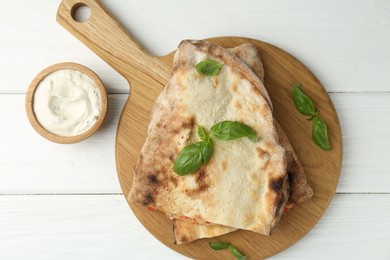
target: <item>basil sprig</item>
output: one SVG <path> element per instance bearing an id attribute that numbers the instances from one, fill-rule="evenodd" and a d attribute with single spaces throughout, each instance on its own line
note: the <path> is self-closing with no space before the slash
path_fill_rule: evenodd
<path id="1" fill-rule="evenodd" d="M 209 245 L 213 250 L 221 250 L 229 248 L 230 252 L 239 260 L 246 260 L 247 258 L 247 257 L 241 254 L 234 246 L 229 243 L 223 242 L 210 242 Z"/>
<path id="2" fill-rule="evenodd" d="M 174 165 L 174 170 L 177 174 L 182 176 L 186 175 L 191 174 L 199 170 L 201 166 L 208 163 L 212 156 L 213 152 L 213 143 L 211 139 L 207 135 L 203 127 L 199 126 L 198 129 L 198 135 L 202 141 L 186 146 L 179 154 L 176 159 Z"/>
<path id="3" fill-rule="evenodd" d="M 310 115 L 312 116 L 317 115 L 317 112 L 312 101 L 302 92 L 300 83 L 294 86 L 294 87 L 292 95 L 293 101 L 298 111 L 304 115 Z"/>
<path id="4" fill-rule="evenodd" d="M 214 250 L 218 250 L 227 249 L 229 247 L 229 243 L 223 242 L 209 242 L 209 246 Z"/>
<path id="5" fill-rule="evenodd" d="M 223 121 L 212 126 L 211 131 L 211 136 L 214 136 L 216 139 L 221 140 L 233 140 L 238 139 L 244 137 L 248 137 L 253 143 L 257 142 L 257 136 L 255 131 L 251 128 L 245 124 L 235 121 Z"/>
<path id="6" fill-rule="evenodd" d="M 312 138 L 315 144 L 324 150 L 328 151 L 331 149 L 330 147 L 327 129 L 326 122 L 325 124 L 324 120 L 318 117 L 318 112 L 315 107 L 312 101 L 302 92 L 300 84 L 295 84 L 292 94 L 292 98 L 296 108 L 301 114 L 311 116 L 308 120 L 312 120 Z"/>
<path id="7" fill-rule="evenodd" d="M 229 247 L 230 251 L 233 255 L 237 257 L 238 260 L 246 260 L 247 258 L 247 257 L 243 255 L 234 247 L 230 244 Z"/>
<path id="8" fill-rule="evenodd" d="M 223 121 L 212 126 L 210 135 L 207 135 L 206 130 L 201 126 L 198 127 L 198 135 L 201 141 L 184 147 L 177 157 L 174 164 L 174 172 L 181 176 L 191 174 L 197 171 L 204 165 L 208 163 L 213 155 L 214 147 L 211 137 L 214 137 L 219 140 L 233 140 L 244 137 L 248 137 L 252 142 L 256 142 L 258 138 L 254 130 L 245 124 L 235 121 Z"/>
<path id="9" fill-rule="evenodd" d="M 209 138 L 206 133 L 206 131 L 202 126 L 198 126 L 198 135 L 202 141 L 207 141 Z"/>
<path id="10" fill-rule="evenodd" d="M 331 149 L 329 143 L 327 131 L 327 127 L 324 121 L 320 118 L 316 116 L 313 118 L 312 129 L 312 138 L 317 145 L 323 149 L 327 151 L 329 151 Z"/>
<path id="11" fill-rule="evenodd" d="M 204 142 L 205 141 L 201 141 L 187 146 L 182 150 L 178 156 L 175 161 L 174 167 L 174 171 L 179 175 L 183 176 L 184 175 L 191 174 L 199 170 L 202 165 L 207 163 L 211 158 L 213 151 L 213 147 L 212 142 L 208 143 Z"/>
<path id="12" fill-rule="evenodd" d="M 197 64 L 195 67 L 198 73 L 205 75 L 214 76 L 218 74 L 222 67 L 223 63 L 221 63 L 215 60 L 211 60 L 209 59 L 210 60 L 205 60 Z"/>

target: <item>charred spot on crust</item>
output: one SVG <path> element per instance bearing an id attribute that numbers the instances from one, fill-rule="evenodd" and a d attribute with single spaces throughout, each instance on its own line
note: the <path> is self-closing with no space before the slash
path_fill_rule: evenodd
<path id="1" fill-rule="evenodd" d="M 156 123 L 156 127 L 160 129 L 166 129 L 167 125 L 167 124 L 160 121 Z"/>
<path id="2" fill-rule="evenodd" d="M 159 181 L 156 174 L 150 174 L 147 176 L 148 184 L 151 185 L 155 185 L 159 184 Z"/>
<path id="3" fill-rule="evenodd" d="M 265 151 L 259 147 L 256 147 L 256 151 L 259 158 L 262 158 L 266 155 L 268 155 L 268 152 Z"/>
<path id="4" fill-rule="evenodd" d="M 174 177 L 171 176 L 169 179 L 170 181 L 174 186 L 175 187 L 179 186 L 178 185 L 178 180 Z"/>
<path id="5" fill-rule="evenodd" d="M 208 187 L 208 185 L 207 184 L 203 184 L 198 187 L 198 191 L 201 192 L 205 191 Z"/>
<path id="6" fill-rule="evenodd" d="M 259 88 L 254 86 L 254 87 L 251 88 L 251 91 L 252 89 L 255 93 L 255 94 L 259 95 L 263 95 L 262 94 Z"/>
<path id="7" fill-rule="evenodd" d="M 199 171 L 197 176 L 196 177 L 196 182 L 199 184 L 197 185 L 204 183 L 205 181 L 206 173 L 204 169 L 203 169 Z"/>
<path id="8" fill-rule="evenodd" d="M 184 236 L 180 236 L 179 239 L 180 243 L 186 243 L 190 242 L 188 238 L 187 237 L 183 235 Z"/>
<path id="9" fill-rule="evenodd" d="M 182 121 L 181 128 L 186 129 L 192 128 L 194 126 L 195 122 L 194 117 L 191 117 L 187 122 L 187 120 L 183 122 Z"/>
<path id="10" fill-rule="evenodd" d="M 194 117 L 186 118 L 180 118 L 177 117 L 172 119 L 172 121 L 176 122 L 174 123 L 174 127 L 171 128 L 171 133 L 176 136 L 184 130 L 189 129 L 191 130 L 195 125 L 196 124 L 195 119 Z M 182 140 L 184 136 L 181 136 Z"/>
<path id="11" fill-rule="evenodd" d="M 158 169 L 154 169 L 154 171 L 147 174 L 144 180 L 145 180 L 145 185 L 150 186 L 151 189 L 154 189 L 155 185 L 161 187 L 161 189 L 166 189 L 170 186 L 172 185 L 175 187 L 179 186 L 178 185 L 178 179 L 173 176 L 168 176 L 162 171 Z"/>
<path id="12" fill-rule="evenodd" d="M 143 198 L 143 200 L 141 202 L 142 205 L 146 206 L 152 204 L 150 203 L 154 203 L 154 198 L 152 194 L 153 193 L 147 193 Z"/>
<path id="13" fill-rule="evenodd" d="M 295 174 L 294 172 L 290 171 L 288 171 L 287 174 L 288 178 L 288 182 L 291 184 L 294 182 Z"/>
<path id="14" fill-rule="evenodd" d="M 174 155 L 172 154 L 170 155 L 168 156 L 170 157 L 168 157 L 171 162 L 174 162 Z"/>
<path id="15" fill-rule="evenodd" d="M 202 169 L 198 174 L 196 177 L 196 181 L 198 185 L 196 191 L 200 192 L 204 191 L 209 187 L 207 183 L 206 182 L 206 173 L 204 169 Z"/>
<path id="16" fill-rule="evenodd" d="M 277 177 L 279 178 L 272 179 L 270 183 L 270 188 L 277 193 L 281 191 L 282 190 L 285 179 L 284 177 Z"/>
<path id="17" fill-rule="evenodd" d="M 207 175 L 206 171 L 202 168 L 196 174 L 196 178 L 195 180 L 197 184 L 197 187 L 194 189 L 186 189 L 185 191 L 189 196 L 196 195 L 207 190 L 209 186 L 206 179 Z"/>

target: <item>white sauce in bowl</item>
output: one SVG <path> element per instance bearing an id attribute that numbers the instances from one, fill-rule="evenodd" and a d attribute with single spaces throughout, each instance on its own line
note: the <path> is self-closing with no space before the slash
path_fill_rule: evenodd
<path id="1" fill-rule="evenodd" d="M 87 131 L 97 120 L 101 111 L 101 96 L 97 86 L 90 77 L 79 71 L 71 69 L 61 69 L 47 75 L 39 84 L 34 92 L 33 101 L 33 111 L 39 123 L 48 131 L 59 136 L 69 137 L 78 135 Z"/>

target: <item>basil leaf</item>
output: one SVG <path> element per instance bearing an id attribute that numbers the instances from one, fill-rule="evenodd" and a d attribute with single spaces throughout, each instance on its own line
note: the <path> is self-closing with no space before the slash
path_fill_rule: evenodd
<path id="1" fill-rule="evenodd" d="M 204 60 L 196 65 L 195 67 L 198 73 L 205 75 L 213 76 L 218 74 L 223 64 L 215 60 Z"/>
<path id="2" fill-rule="evenodd" d="M 246 260 L 247 258 L 247 256 L 242 255 L 238 250 L 231 245 L 229 245 L 230 252 L 235 256 L 236 256 L 238 260 Z"/>
<path id="3" fill-rule="evenodd" d="M 258 138 L 255 131 L 251 128 L 248 126 L 242 123 L 235 121 L 222 121 L 222 122 L 215 124 L 211 129 L 211 136 L 214 136 L 216 139 L 221 140 L 233 140 L 238 139 L 244 137 L 248 137 L 253 143 L 257 142 Z"/>
<path id="4" fill-rule="evenodd" d="M 204 128 L 202 126 L 198 126 L 198 136 L 199 136 L 201 140 L 205 141 L 209 139 Z"/>
<path id="5" fill-rule="evenodd" d="M 204 144 L 201 150 L 202 155 L 203 159 L 203 164 L 207 164 L 210 160 L 213 154 L 214 148 L 213 142 L 208 136 L 206 141 L 204 141 Z"/>
<path id="6" fill-rule="evenodd" d="M 218 250 L 227 249 L 230 245 L 229 243 L 223 242 L 209 242 L 209 246 L 214 250 Z"/>
<path id="7" fill-rule="evenodd" d="M 182 175 L 186 175 L 192 173 L 193 173 L 199 169 L 202 165 L 204 160 L 203 161 L 202 151 L 204 148 L 204 144 L 203 142 L 199 142 L 187 146 L 180 152 L 175 161 L 174 166 L 174 170 L 177 174 Z"/>
<path id="8" fill-rule="evenodd" d="M 316 116 L 315 116 L 313 120 L 312 127 L 312 138 L 315 143 L 321 148 L 324 150 L 328 151 L 332 148 L 330 148 L 328 136 L 327 131 L 327 127 L 325 122 L 320 118 Z"/>
<path id="9" fill-rule="evenodd" d="M 191 174 L 197 171 L 202 165 L 207 163 L 211 159 L 213 152 L 213 144 L 211 140 L 207 141 L 202 141 L 186 146 L 179 154 L 176 159 L 174 165 L 174 170 L 177 174 L 182 176 L 184 175 Z"/>
<path id="10" fill-rule="evenodd" d="M 229 248 L 230 252 L 239 260 L 246 260 L 247 258 L 247 256 L 242 255 L 238 250 L 229 243 L 223 242 L 210 242 L 209 245 L 212 249 L 217 250 L 221 250 Z"/>
<path id="11" fill-rule="evenodd" d="M 294 87 L 292 94 L 292 98 L 295 105 L 295 106 L 299 112 L 305 115 L 317 115 L 317 113 L 313 103 L 301 90 L 301 85 L 297 83 Z"/>

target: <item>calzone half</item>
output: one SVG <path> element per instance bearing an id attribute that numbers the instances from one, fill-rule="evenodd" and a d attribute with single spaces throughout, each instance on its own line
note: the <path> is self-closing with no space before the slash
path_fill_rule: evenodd
<path id="1" fill-rule="evenodd" d="M 309 199 L 313 194 L 313 190 L 307 181 L 305 172 L 294 151 L 284 131 L 274 118 L 274 122 L 280 143 L 285 150 L 287 161 L 287 171 L 289 179 L 290 189 L 289 199 L 286 207 L 291 208 L 294 204 L 303 202 Z M 174 226 L 175 243 L 178 244 L 187 243 L 200 238 L 213 237 L 218 236 L 237 230 L 236 228 L 229 227 L 210 223 L 200 224 L 190 219 L 183 217 L 176 218 L 168 214 L 166 215 L 173 220 Z M 264 82 L 264 70 L 260 54 L 257 48 L 252 44 L 246 43 L 229 50 L 235 55 L 252 69 L 252 70 L 261 81 Z"/>
<path id="2" fill-rule="evenodd" d="M 129 195 L 130 200 L 178 216 L 184 216 L 201 224 L 210 223 L 253 231 L 262 234 L 269 235 L 273 227 L 278 223 L 288 199 L 289 187 L 285 149 L 280 145 L 272 114 L 272 105 L 262 82 L 249 67 L 230 52 L 220 46 L 202 41 L 183 41 L 174 55 L 173 73 L 168 83 L 157 99 L 152 113 L 148 131 L 148 135 L 135 168 L 132 186 Z M 208 129 L 215 124 L 225 120 L 238 121 L 251 127 L 260 139 L 254 143 L 247 138 L 228 141 L 214 141 L 214 154 L 209 162 L 192 175 L 180 176 L 173 171 L 173 164 L 180 151 L 187 145 L 199 141 L 197 130 L 198 125 Z M 196 64 L 207 59 L 216 60 L 224 64 L 217 76 L 206 76 L 198 73 L 195 68 Z"/>

